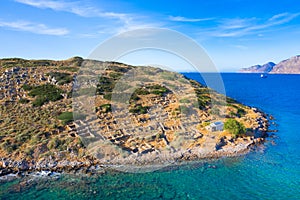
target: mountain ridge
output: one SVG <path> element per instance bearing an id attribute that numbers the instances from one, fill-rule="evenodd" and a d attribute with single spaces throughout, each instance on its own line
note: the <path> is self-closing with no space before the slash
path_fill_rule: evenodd
<path id="1" fill-rule="evenodd" d="M 269 62 L 263 65 L 255 65 L 247 68 L 243 68 L 238 71 L 238 72 L 245 73 L 261 73 L 280 74 L 300 74 L 300 55 L 297 55 L 290 58 L 283 60 L 276 64 L 272 62 Z"/>
<path id="2" fill-rule="evenodd" d="M 255 65 L 248 68 L 243 68 L 239 71 L 241 72 L 248 73 L 268 73 L 273 70 L 273 68 L 276 64 L 272 62 L 268 62 L 268 63 L 261 65 Z"/>

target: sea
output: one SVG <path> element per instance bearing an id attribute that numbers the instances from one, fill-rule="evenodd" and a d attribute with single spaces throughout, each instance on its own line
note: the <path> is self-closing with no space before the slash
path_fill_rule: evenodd
<path id="1" fill-rule="evenodd" d="M 259 74 L 222 73 L 222 77 L 227 95 L 246 105 L 257 107 L 266 113 L 275 117 L 270 129 L 279 131 L 271 134 L 275 134 L 268 139 L 264 146 L 246 155 L 234 158 L 223 158 L 213 161 L 207 161 L 195 162 L 182 166 L 163 169 L 154 172 L 140 173 L 108 172 L 100 176 L 77 175 L 62 175 L 57 177 L 37 178 L 30 177 L 18 179 L 0 184 L 0 199 L 48 199 L 90 199 L 115 199 L 119 200 L 128 199 L 214 199 L 231 200 L 236 199 L 251 200 L 256 199 L 277 200 L 300 200 L 300 75 L 270 75 L 266 78 L 261 78 Z M 184 75 L 204 83 L 202 76 L 198 73 L 185 73 Z"/>

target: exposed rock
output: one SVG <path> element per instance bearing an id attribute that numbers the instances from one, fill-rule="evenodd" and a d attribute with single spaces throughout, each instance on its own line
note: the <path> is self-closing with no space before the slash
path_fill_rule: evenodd
<path id="1" fill-rule="evenodd" d="M 227 144 L 226 139 L 226 137 L 221 137 L 223 138 L 220 138 L 218 143 L 217 143 L 215 147 L 217 149 L 215 150 L 220 150 L 221 148 Z"/>

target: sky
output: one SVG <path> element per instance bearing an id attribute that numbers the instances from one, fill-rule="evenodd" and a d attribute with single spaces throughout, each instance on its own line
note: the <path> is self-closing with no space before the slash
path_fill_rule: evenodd
<path id="1" fill-rule="evenodd" d="M 180 32 L 195 41 L 203 48 L 214 63 L 219 71 L 236 71 L 242 67 L 247 67 L 272 61 L 276 63 L 293 56 L 300 54 L 300 3 L 296 0 L 210 0 L 187 1 L 179 0 L 153 0 L 149 1 L 131 0 L 116 0 L 112 1 L 90 0 L 1 0 L 0 5 L 0 58 L 15 57 L 20 57 L 28 59 L 66 59 L 74 56 L 89 57 L 90 53 L 101 43 L 116 35 L 124 32 L 141 28 L 164 28 Z M 123 57 L 121 61 L 131 64 L 158 64 L 169 65 L 179 71 L 188 71 L 185 62 L 164 53 L 150 52 L 140 52 Z"/>

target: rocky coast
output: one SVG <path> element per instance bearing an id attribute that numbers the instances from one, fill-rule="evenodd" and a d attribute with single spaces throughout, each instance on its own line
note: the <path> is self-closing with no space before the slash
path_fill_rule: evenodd
<path id="1" fill-rule="evenodd" d="M 43 177 L 47 176 L 52 177 L 58 176 L 62 173 L 75 174 L 86 174 L 90 175 L 97 174 L 103 174 L 112 170 L 129 172 L 146 171 L 154 171 L 163 168 L 186 164 L 190 161 L 207 161 L 227 157 L 232 157 L 243 156 L 251 151 L 255 151 L 257 147 L 263 146 L 268 136 L 268 131 L 269 121 L 266 115 L 261 112 L 254 109 L 257 112 L 259 112 L 261 117 L 257 119 L 258 125 L 255 129 L 256 136 L 250 136 L 237 138 L 227 137 L 222 137 L 221 142 L 212 145 L 201 147 L 191 148 L 185 151 L 181 150 L 174 152 L 165 152 L 160 154 L 153 152 L 149 154 L 134 154 L 122 159 L 118 159 L 105 163 L 96 158 L 89 156 L 79 160 L 78 158 L 68 159 L 58 156 L 61 159 L 56 159 L 52 156 L 43 158 L 37 161 L 19 160 L 15 160 L 11 158 L 2 158 L 0 161 L 0 181 L 5 181 L 20 177 L 27 176 Z"/>

